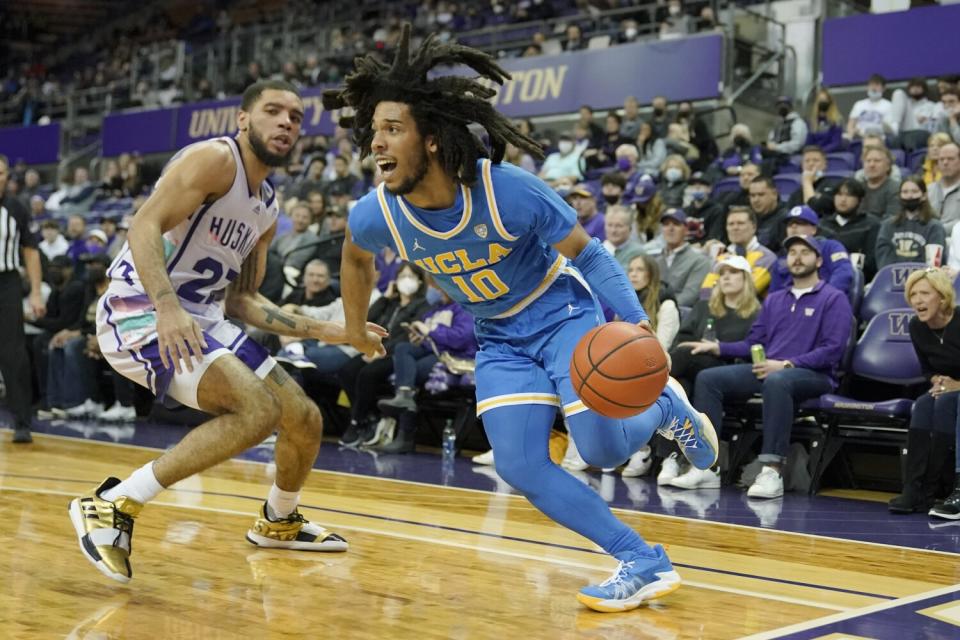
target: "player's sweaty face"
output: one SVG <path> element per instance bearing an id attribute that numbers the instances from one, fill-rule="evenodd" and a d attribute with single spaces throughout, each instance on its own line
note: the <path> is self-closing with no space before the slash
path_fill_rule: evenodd
<path id="1" fill-rule="evenodd" d="M 304 115 L 302 101 L 293 92 L 268 89 L 262 93 L 247 116 L 248 134 L 255 149 L 269 157 L 269 162 L 261 157 L 267 164 L 274 166 L 290 154 L 300 135 Z"/>
<path id="2" fill-rule="evenodd" d="M 398 194 L 408 193 L 413 190 L 426 173 L 427 161 L 423 138 L 418 131 L 409 106 L 402 103 L 385 101 L 378 104 L 375 110 L 372 123 L 373 137 L 371 141 L 371 152 L 387 188 L 392 192 Z"/>

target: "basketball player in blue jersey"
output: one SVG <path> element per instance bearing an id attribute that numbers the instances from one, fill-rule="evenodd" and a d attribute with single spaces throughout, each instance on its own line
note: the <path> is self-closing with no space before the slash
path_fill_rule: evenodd
<path id="1" fill-rule="evenodd" d="M 407 24 L 392 67 L 370 57 L 360 58 L 342 88 L 324 92 L 326 108 L 354 107 L 354 116 L 342 119 L 340 125 L 353 128 L 356 141 L 365 154 L 374 154 L 383 181 L 377 190 L 360 200 L 350 215 L 341 273 L 348 337 L 352 345 L 368 355 L 380 350 L 380 338 L 364 330 L 368 298 L 374 282 L 374 255 L 385 246 L 430 272 L 439 286 L 473 314 L 480 350 L 477 357 L 477 407 L 493 449 L 498 474 L 550 518 L 590 539 L 621 562 L 611 578 L 598 585 L 583 588 L 577 598 L 598 611 L 623 611 L 676 589 L 681 581 L 660 545 L 651 547 L 633 530 L 615 518 L 601 497 L 549 460 L 548 437 L 557 409 L 561 409 L 582 457 L 597 467 L 618 466 L 644 445 L 656 431 L 678 440 L 689 460 L 700 469 L 715 464 L 718 444 L 712 424 L 691 407 L 680 385 L 672 380 L 655 404 L 638 416 L 622 421 L 602 417 L 588 410 L 574 393 L 568 376 L 571 354 L 580 337 L 602 321 L 597 295 L 625 320 L 650 326 L 622 267 L 577 224 L 576 213 L 543 182 L 513 165 L 500 163 L 507 142 L 542 156 L 539 146 L 517 130 L 487 102 L 495 92 L 474 80 L 456 76 L 430 77 L 433 66 L 465 64 L 489 80 L 500 83 L 509 76 L 484 53 L 458 45 L 441 44 L 431 36 L 412 57 Z M 493 159 L 466 127 L 471 122 L 482 125 L 489 136 Z"/>
<path id="2" fill-rule="evenodd" d="M 235 138 L 221 138 L 188 146 L 169 162 L 150 197 L 134 217 L 126 243 L 109 269 L 110 286 L 98 304 L 98 339 L 104 358 L 120 373 L 158 394 L 216 416 L 192 430 L 181 442 L 122 481 L 113 476 L 69 504 L 69 513 L 84 555 L 104 574 L 123 583 L 131 578 L 130 552 L 134 521 L 144 505 L 170 485 L 232 457 L 279 430 L 275 449 L 276 480 L 246 539 L 262 547 L 323 551 L 345 551 L 348 545 L 342 537 L 306 520 L 297 510 L 299 493 L 318 454 L 322 429 L 320 411 L 263 348 L 225 319 L 224 310 L 234 319 L 270 332 L 334 343 L 346 342 L 344 326 L 285 312 L 257 293 L 265 271 L 267 251 L 275 232 L 278 208 L 267 174 L 285 163 L 299 136 L 304 107 L 296 88 L 283 81 L 260 81 L 246 88 L 237 120 L 239 131 Z M 366 341 L 377 341 L 386 331 L 371 324 Z"/>

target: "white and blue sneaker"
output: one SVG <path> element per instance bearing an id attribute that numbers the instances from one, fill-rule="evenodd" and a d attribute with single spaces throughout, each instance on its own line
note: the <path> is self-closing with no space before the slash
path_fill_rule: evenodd
<path id="1" fill-rule="evenodd" d="M 309 360 L 305 355 L 302 343 L 290 343 L 285 347 L 280 349 L 273 357 L 277 362 L 289 364 L 299 369 L 317 368 L 316 364 Z"/>
<path id="2" fill-rule="evenodd" d="M 679 445 L 684 455 L 694 467 L 702 470 L 708 469 L 716 464 L 719 453 L 718 437 L 711 421 L 705 414 L 699 412 L 691 405 L 681 384 L 670 376 L 663 393 L 671 402 L 671 413 L 666 424 L 657 429 L 658 433 L 669 440 L 675 440 Z"/>
<path id="3" fill-rule="evenodd" d="M 661 545 L 656 545 L 652 548 L 656 553 L 656 558 L 647 558 L 635 553 L 625 554 L 612 576 L 600 584 L 584 587 L 577 595 L 578 601 L 596 611 L 608 613 L 626 611 L 636 608 L 644 602 L 664 596 L 680 587 L 682 580 L 675 570 Z"/>

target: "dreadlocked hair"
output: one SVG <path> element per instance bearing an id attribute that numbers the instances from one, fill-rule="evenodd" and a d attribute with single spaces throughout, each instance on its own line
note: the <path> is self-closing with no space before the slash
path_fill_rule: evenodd
<path id="1" fill-rule="evenodd" d="M 353 129 L 353 137 L 363 157 L 369 154 L 373 137 L 372 122 L 376 105 L 384 100 L 408 104 L 420 135 L 434 137 L 438 150 L 438 160 L 445 172 L 469 187 L 476 183 L 476 159 L 489 156 L 485 146 L 467 127 L 474 122 L 486 130 L 490 144 L 490 159 L 497 164 L 503 159 L 507 144 L 512 144 L 541 160 L 544 152 L 536 141 L 520 132 L 508 118 L 497 112 L 489 101 L 497 92 L 475 79 L 452 75 L 429 78 L 428 73 L 437 66 L 465 65 L 486 79 L 501 85 L 512 77 L 486 53 L 463 45 L 441 43 L 431 33 L 412 57 L 410 53 L 411 26 L 405 22 L 393 64 L 389 66 L 371 55 L 356 59 L 354 70 L 346 77 L 344 86 L 323 92 L 323 105 L 328 110 L 351 107 L 355 112 L 338 120 L 341 127 Z"/>

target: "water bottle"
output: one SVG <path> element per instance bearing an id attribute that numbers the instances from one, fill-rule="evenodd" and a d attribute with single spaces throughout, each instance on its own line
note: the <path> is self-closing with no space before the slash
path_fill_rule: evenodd
<path id="1" fill-rule="evenodd" d="M 703 341 L 712 342 L 717 342 L 717 336 L 715 328 L 714 318 L 710 317 L 707 321 L 705 330 L 702 337 Z"/>
<path id="2" fill-rule="evenodd" d="M 454 428 L 452 419 L 447 419 L 445 426 L 442 433 L 442 454 L 444 461 L 451 461 L 455 458 L 456 452 L 456 432 Z"/>

